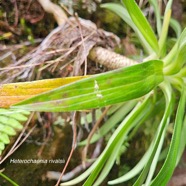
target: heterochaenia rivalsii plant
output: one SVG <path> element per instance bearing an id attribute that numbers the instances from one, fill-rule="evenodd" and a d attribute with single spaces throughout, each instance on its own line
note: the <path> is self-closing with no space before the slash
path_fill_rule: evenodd
<path id="1" fill-rule="evenodd" d="M 125 143 L 130 139 L 130 135 L 135 133 L 139 127 L 143 125 L 144 121 L 157 116 L 163 105 L 164 109 L 164 113 L 157 127 L 157 130 L 147 151 L 135 167 L 124 175 L 107 183 L 110 185 L 121 183 L 139 175 L 133 186 L 150 185 L 155 186 L 159 185 L 163 186 L 167 184 L 172 175 L 175 168 L 179 161 L 185 147 L 186 120 L 185 115 L 186 92 L 185 81 L 186 69 L 185 65 L 186 59 L 186 28 L 180 33 L 179 26 L 175 21 L 171 19 L 171 10 L 172 0 L 168 1 L 162 20 L 157 0 L 148 0 L 154 9 L 156 19 L 157 37 L 149 23 L 134 0 L 122 0 L 122 5 L 118 4 L 110 3 L 102 5 L 103 8 L 109 9 L 117 14 L 134 30 L 140 41 L 147 55 L 143 62 L 132 66 L 111 71 L 83 78 L 80 80 L 55 88 L 28 99 L 13 105 L 11 109 L 19 109 L 31 111 L 61 112 L 83 110 L 103 107 L 119 103 L 126 102 L 119 107 L 120 115 L 125 115 L 121 119 L 109 126 L 109 122 L 105 123 L 100 130 L 104 132 L 93 135 L 91 142 L 94 142 L 111 130 L 114 126 L 116 128 L 109 140 L 106 147 L 101 154 L 95 161 L 86 171 L 76 178 L 60 185 L 74 185 L 86 179 L 83 185 L 87 186 L 94 185 L 100 185 L 108 174 L 115 162 L 122 146 Z M 163 164 L 157 175 L 155 173 L 156 167 L 161 153 L 166 133 L 170 123 L 174 124 L 171 141 Z M 175 43 L 171 50 L 167 51 L 167 35 L 170 24 L 176 32 L 177 38 Z M 116 127 L 116 125 L 119 121 L 121 123 Z M 85 141 L 79 144 L 85 144 Z M 123 112 L 128 109 L 127 113 Z M 19 89 L 19 84 L 16 85 Z"/>

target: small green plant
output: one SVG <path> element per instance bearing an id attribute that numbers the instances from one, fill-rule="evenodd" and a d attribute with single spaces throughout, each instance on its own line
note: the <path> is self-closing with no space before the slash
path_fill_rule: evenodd
<path id="1" fill-rule="evenodd" d="M 144 122 L 148 117 L 155 118 L 158 114 L 157 110 L 161 109 L 163 103 L 164 109 L 164 113 L 149 148 L 135 167 L 119 178 L 108 182 L 109 185 L 119 184 L 139 175 L 133 186 L 149 185 L 154 186 L 165 186 L 171 177 L 175 168 L 179 161 L 185 147 L 186 139 L 186 129 L 185 106 L 186 100 L 186 86 L 185 82 L 186 70 L 185 64 L 186 60 L 186 56 L 185 52 L 186 46 L 186 28 L 181 34 L 179 25 L 175 21 L 171 19 L 171 10 L 172 0 L 168 1 L 164 14 L 163 19 L 161 19 L 161 15 L 156 0 L 149 0 L 150 4 L 154 7 L 157 27 L 157 37 L 149 23 L 134 0 L 122 0 L 123 5 L 119 4 L 110 3 L 102 5 L 103 8 L 109 9 L 117 14 L 134 30 L 146 52 L 147 56 L 142 63 L 129 67 L 116 70 L 105 73 L 92 76 L 60 87 L 38 95 L 14 105 L 12 108 L 34 111 L 60 112 L 82 110 L 102 107 L 105 106 L 125 102 L 118 110 L 103 126 L 100 130 L 103 134 L 95 134 L 92 139 L 92 143 L 96 141 L 103 136 L 120 122 L 110 138 L 105 148 L 101 154 L 95 161 L 86 171 L 76 178 L 60 185 L 75 185 L 87 178 L 83 185 L 88 186 L 92 185 L 97 186 L 105 179 L 111 169 L 117 158 L 121 148 L 131 137 Z M 173 131 L 170 144 L 163 164 L 157 175 L 155 172 L 162 149 L 168 127 L 170 123 L 174 123 Z M 176 31 L 177 39 L 172 49 L 168 52 L 166 43 L 169 25 Z M 163 93 L 162 104 L 157 104 L 160 100 L 160 93 Z M 85 140 L 79 144 L 82 145 L 87 142 Z M 117 114 L 122 117 L 118 118 Z"/>

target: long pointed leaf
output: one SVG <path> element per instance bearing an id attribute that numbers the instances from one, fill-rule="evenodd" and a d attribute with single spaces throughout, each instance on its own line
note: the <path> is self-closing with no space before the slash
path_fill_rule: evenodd
<path id="1" fill-rule="evenodd" d="M 166 108 L 164 114 L 164 115 L 160 124 L 158 132 L 156 142 L 155 140 L 155 145 L 154 145 L 152 153 L 146 165 L 140 175 L 136 181 L 133 186 L 141 186 L 144 182 L 148 173 L 149 170 L 155 154 L 159 145 L 159 143 L 165 130 L 166 130 L 166 125 L 168 124 L 170 117 L 173 106 L 173 101 L 171 92 L 172 92 L 170 85 L 165 83 L 160 87 L 162 87 L 166 100 Z"/>
<path id="2" fill-rule="evenodd" d="M 108 183 L 109 185 L 113 185 L 128 181 L 129 180 L 134 177 L 138 174 L 140 173 L 140 172 L 148 161 L 149 158 L 153 148 L 152 148 L 154 144 L 154 141 L 153 141 L 150 146 L 149 148 L 138 163 L 137 163 L 135 167 L 134 167 L 128 172 L 122 176 L 114 180 L 109 181 Z"/>
<path id="3" fill-rule="evenodd" d="M 90 173 L 91 175 L 85 184 L 86 186 L 93 185 L 90 183 L 93 183 L 97 176 L 97 175 L 104 165 L 104 164 L 110 156 L 110 155 L 113 151 L 116 152 L 119 146 L 120 148 L 126 136 L 129 131 L 129 129 L 133 126 L 134 122 L 138 122 L 142 117 L 144 115 L 143 112 L 144 109 L 148 109 L 151 104 L 152 99 L 151 101 L 148 96 L 142 103 L 139 102 L 136 106 L 130 113 L 122 122 L 115 131 L 111 138 L 109 140 L 106 147 L 102 153 L 89 169 L 87 170 L 82 174 L 78 177 L 72 180 L 61 184 L 61 186 L 67 186 L 74 185 L 85 179 Z M 92 171 L 92 175 L 91 173 Z"/>
<path id="4" fill-rule="evenodd" d="M 141 32 L 144 37 L 149 44 L 152 48 L 154 51 L 154 52 L 158 53 L 159 49 L 158 48 L 158 44 L 157 39 L 152 29 L 152 28 L 147 20 L 138 6 L 135 1 L 136 0 L 122 0 L 123 3 L 126 7 L 131 17 L 131 18 Z"/>
<path id="5" fill-rule="evenodd" d="M 169 151 L 167 157 L 163 166 L 156 177 L 155 178 L 152 183 L 151 186 L 164 185 L 168 184 L 167 183 L 170 179 L 172 175 L 175 168 L 177 162 L 177 158 L 179 149 L 181 136 L 182 126 L 185 111 L 186 95 L 185 90 L 183 90 L 181 94 L 181 96 L 178 107 L 176 115 L 175 124 L 171 142 L 170 145 Z"/>
<path id="6" fill-rule="evenodd" d="M 145 95 L 153 89 L 160 83 L 163 81 L 163 74 L 162 70 L 163 64 L 160 60 L 156 60 L 151 61 L 120 69 L 101 74 L 95 75 L 89 78 L 84 79 L 61 87 L 45 93 L 39 95 L 15 105 L 14 107 L 27 110 L 38 111 L 51 111 L 55 112 L 60 111 L 65 111 L 82 110 L 96 108 L 118 103 L 138 98 Z"/>
<path id="7" fill-rule="evenodd" d="M 149 0 L 149 1 L 153 7 L 154 8 L 154 12 L 156 16 L 156 23 L 158 35 L 160 36 L 162 28 L 161 17 L 160 9 L 158 5 L 158 1 L 156 0 Z"/>
<path id="8" fill-rule="evenodd" d="M 99 176 L 94 184 L 94 186 L 99 186 L 108 174 L 113 165 L 116 160 L 117 154 L 119 154 L 115 151 L 113 151 L 112 150 L 112 154 L 109 155 L 110 156 L 106 163 Z M 149 102 L 149 104 L 145 106 L 147 107 L 143 109 L 134 120 L 131 124 L 131 125 L 130 129 L 136 126 L 137 125 L 143 124 L 145 120 L 150 114 L 153 108 L 152 102 Z M 128 141 L 128 135 L 126 132 L 126 137 Z M 121 149 L 121 145 L 119 149 L 119 150 Z M 113 156 L 112 158 L 111 155 L 113 154 Z"/>
<path id="9" fill-rule="evenodd" d="M 138 104 L 133 110 L 124 120 L 116 130 L 115 132 L 110 139 L 105 150 L 103 151 L 105 152 L 102 158 L 100 158 L 97 165 L 89 177 L 84 184 L 84 186 L 94 185 L 93 184 L 94 182 L 104 165 L 107 160 L 112 152 L 114 151 L 118 152 L 117 151 L 118 146 L 120 148 L 127 136 L 129 131 L 131 130 L 134 125 L 140 121 L 144 116 L 144 112 L 143 114 L 144 109 L 148 109 L 152 100 L 150 99 L 149 98 L 149 94 L 148 96 L 142 103 L 138 103 Z M 96 183 L 95 186 L 98 186 Z"/>

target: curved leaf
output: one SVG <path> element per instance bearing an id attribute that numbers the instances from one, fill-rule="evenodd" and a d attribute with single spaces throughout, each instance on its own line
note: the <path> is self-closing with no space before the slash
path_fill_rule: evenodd
<path id="1" fill-rule="evenodd" d="M 156 24 L 158 35 L 160 36 L 162 28 L 161 18 L 161 14 L 160 9 L 158 3 L 158 1 L 156 0 L 149 0 L 150 4 L 153 6 L 155 15 L 156 17 Z"/>
<path id="2" fill-rule="evenodd" d="M 185 112 L 186 94 L 184 89 L 181 94 L 181 96 L 178 107 L 176 115 L 175 124 L 173 133 L 170 145 L 169 151 L 164 164 L 160 171 L 151 184 L 151 186 L 164 185 L 166 185 L 170 179 L 176 166 L 178 153 L 180 145 L 181 145 L 181 134 L 183 123 L 182 125 Z"/>
<path id="3" fill-rule="evenodd" d="M 127 181 L 135 176 L 140 173 L 140 172 L 143 168 L 147 162 L 152 151 L 152 149 L 154 142 L 152 142 L 149 148 L 141 159 L 134 168 L 133 168 L 125 174 L 122 176 L 114 180 L 109 181 L 108 183 L 109 185 L 113 185 L 121 183 Z"/>
<path id="4" fill-rule="evenodd" d="M 154 52 L 158 53 L 159 50 L 158 43 L 157 39 L 154 33 L 152 28 L 147 20 L 138 6 L 135 1 L 136 0 L 122 0 L 123 3 L 128 11 L 129 15 L 130 13 L 131 18 L 141 32 L 143 36 L 152 48 L 154 51 Z"/>
<path id="5" fill-rule="evenodd" d="M 61 183 L 61 186 L 74 185 L 78 183 L 84 179 L 90 174 L 91 174 L 88 179 L 84 184 L 85 186 L 92 185 L 93 181 L 94 182 L 105 163 L 109 158 L 112 152 L 118 152 L 123 142 L 126 138 L 127 135 L 130 130 L 136 123 L 140 122 L 146 113 L 147 112 L 143 113 L 144 110 L 149 111 L 149 106 L 151 105 L 152 99 L 149 99 L 149 94 L 147 98 L 141 102 L 140 101 L 125 119 L 124 119 L 115 131 L 111 138 L 109 140 L 106 147 L 102 153 L 98 158 L 92 165 L 91 167 L 78 177 L 70 181 L 63 183 Z M 113 156 L 115 155 L 113 154 L 112 154 Z"/>
<path id="6" fill-rule="evenodd" d="M 94 184 L 94 186 L 99 186 L 106 177 L 108 174 L 113 165 L 116 160 L 118 153 L 117 151 L 113 150 L 110 154 L 101 172 L 99 176 Z M 137 115 L 132 123 L 131 121 L 131 125 L 129 130 L 131 131 L 131 129 L 137 125 L 143 124 L 145 120 L 150 114 L 152 112 L 153 106 L 152 102 L 148 100 L 147 101 L 145 108 L 144 106 L 140 113 L 138 113 L 138 117 Z M 125 134 L 123 135 L 126 135 L 125 140 L 126 140 L 130 139 L 128 137 L 128 132 Z M 122 150 L 121 149 L 121 146 L 120 144 L 118 151 Z"/>
<path id="7" fill-rule="evenodd" d="M 155 155 L 157 151 L 159 144 L 164 132 L 166 129 L 167 124 L 169 123 L 170 117 L 173 107 L 173 99 L 171 86 L 168 84 L 164 83 L 160 85 L 164 93 L 166 100 L 166 106 L 165 110 L 164 115 L 159 126 L 159 130 L 158 128 L 156 139 L 155 142 L 151 155 L 148 160 L 148 161 L 140 175 L 136 181 L 133 186 L 141 186 L 144 182 L 148 173 L 152 163 Z"/>

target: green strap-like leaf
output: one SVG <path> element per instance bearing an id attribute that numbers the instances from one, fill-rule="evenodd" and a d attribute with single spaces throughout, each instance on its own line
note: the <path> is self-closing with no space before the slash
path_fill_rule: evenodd
<path id="1" fill-rule="evenodd" d="M 148 112 L 146 112 L 152 104 L 152 99 L 149 99 L 149 94 L 148 97 L 144 100 L 143 101 L 138 103 L 136 106 L 130 113 L 122 122 L 114 132 L 114 133 L 107 144 L 106 148 L 104 150 L 98 158 L 91 166 L 91 167 L 82 174 L 76 178 L 72 180 L 61 184 L 61 186 L 66 186 L 75 185 L 81 181 L 82 181 L 91 174 L 91 175 L 88 179 L 84 184 L 86 186 L 93 185 L 93 183 L 97 177 L 99 173 L 103 167 L 105 163 L 109 158 L 112 152 L 117 152 L 118 148 L 120 148 L 123 143 L 123 142 L 131 128 L 137 123 L 141 121 L 146 113 Z M 145 113 L 144 111 L 145 109 Z"/>
<path id="2" fill-rule="evenodd" d="M 157 39 L 152 29 L 152 28 L 147 20 L 138 6 L 135 1 L 136 0 L 122 0 L 122 1 L 129 13 L 131 17 L 131 18 L 141 32 L 144 37 L 149 44 L 152 48 L 154 51 L 154 52 L 158 53 L 159 50 L 158 43 Z"/>
<path id="3" fill-rule="evenodd" d="M 141 159 L 136 165 L 136 166 L 129 171 L 125 174 L 122 176 L 114 180 L 109 181 L 108 184 L 110 185 L 114 185 L 125 182 L 136 176 L 136 175 L 140 173 L 140 172 L 146 164 L 147 163 L 151 153 L 152 153 L 152 148 L 154 144 L 154 141 L 153 141 L 150 146 L 149 148 Z"/>
<path id="4" fill-rule="evenodd" d="M 162 70 L 163 66 L 162 62 L 158 60 L 151 61 L 120 69 L 92 76 L 92 77 L 81 80 L 55 89 L 19 103 L 14 106 L 16 108 L 35 111 L 50 111 L 54 112 L 65 111 L 82 110 L 102 107 L 105 106 L 122 102 L 138 98 L 145 95 L 153 89 L 162 82 L 164 78 Z"/>
<path id="5" fill-rule="evenodd" d="M 180 24 L 176 19 L 172 18 L 170 20 L 170 25 L 175 32 L 176 33 L 176 37 L 179 38 L 180 34 L 181 36 L 182 28 Z"/>
<path id="6" fill-rule="evenodd" d="M 160 9 L 158 3 L 158 1 L 156 0 L 149 0 L 150 4 L 153 6 L 155 15 L 156 17 L 156 23 L 158 35 L 160 36 L 162 28 L 161 17 Z"/>
<path id="7" fill-rule="evenodd" d="M 167 183 L 170 179 L 176 166 L 178 153 L 181 142 L 180 140 L 181 138 L 182 125 L 185 111 L 186 95 L 185 90 L 183 90 L 179 103 L 176 115 L 175 124 L 173 133 L 170 145 L 169 151 L 167 157 L 163 166 L 156 177 L 155 178 L 152 183 L 151 186 L 164 185 L 168 184 Z"/>
<path id="8" fill-rule="evenodd" d="M 16 183 L 11 179 L 1 172 L 0 171 L 0 176 L 6 180 L 13 186 L 20 186 Z"/>
<path id="9" fill-rule="evenodd" d="M 153 52 L 153 50 L 142 34 L 140 30 L 138 28 L 136 24 L 135 25 L 131 18 L 128 12 L 125 7 L 120 4 L 112 3 L 105 3 L 107 4 L 102 4 L 101 7 L 104 8 L 108 9 L 112 11 L 119 16 L 134 30 L 138 37 L 142 45 L 146 51 L 150 54 L 154 53 Z"/>
<path id="10" fill-rule="evenodd" d="M 168 31 L 170 20 L 171 16 L 171 12 L 172 0 L 169 0 L 166 7 L 163 20 L 163 24 L 160 37 L 159 40 L 159 56 L 161 57 L 165 56 L 166 52 L 165 53 L 166 42 Z"/>
<path id="11" fill-rule="evenodd" d="M 186 45 L 186 27 L 181 34 L 179 38 L 172 49 L 171 50 L 163 60 L 165 64 L 166 68 L 164 70 L 166 74 L 171 74 L 172 71 L 174 71 L 180 61 L 177 61 L 178 57 L 179 59 L 180 51 L 183 50 Z M 181 62 L 182 64 L 182 61 Z"/>
<path id="12" fill-rule="evenodd" d="M 118 147 L 121 148 L 121 146 L 126 138 L 130 130 L 139 122 L 144 118 L 146 114 L 149 110 L 149 106 L 151 105 L 151 101 L 153 100 L 149 99 L 149 95 L 148 94 L 148 98 L 141 103 L 138 103 L 138 104 L 128 116 L 124 120 L 116 130 L 115 132 L 110 139 L 104 151 L 105 153 L 102 158 L 99 159 L 98 164 L 84 184 L 84 186 L 94 185 L 93 184 L 94 182 L 103 167 L 104 167 L 105 163 L 110 156 L 111 153 L 115 151 L 116 153 Z M 95 182 L 94 186 L 98 186 L 100 184 L 96 184 Z"/>
<path id="13" fill-rule="evenodd" d="M 99 186 L 103 181 L 106 177 L 111 169 L 113 165 L 116 160 L 118 154 L 119 153 L 114 150 L 113 152 L 112 150 L 112 154 L 109 154 L 109 158 L 106 162 L 99 176 L 94 184 L 94 186 Z M 128 130 L 132 131 L 130 130 L 137 125 L 143 124 L 146 119 L 150 114 L 152 111 L 153 107 L 152 100 L 151 101 L 147 100 L 149 101 L 147 105 L 146 103 L 146 107 L 142 107 L 144 108 L 137 114 L 139 115 L 133 118 L 135 118 L 131 124 L 130 129 Z M 124 135 L 126 135 L 125 140 L 128 140 L 128 132 Z M 121 144 L 119 147 L 119 151 L 121 148 Z M 113 157 L 110 156 L 113 155 Z"/>
<path id="14" fill-rule="evenodd" d="M 186 134 L 185 136 L 186 132 L 186 115 L 183 122 L 183 125 L 181 133 L 181 141 L 180 139 L 181 142 L 179 148 L 177 159 L 177 164 L 178 164 L 180 160 L 185 149 L 186 143 Z"/>
<path id="15" fill-rule="evenodd" d="M 156 138 L 152 153 L 146 165 L 140 175 L 136 181 L 133 186 L 141 186 L 144 182 L 148 173 L 155 155 L 161 139 L 163 134 L 166 129 L 166 126 L 169 122 L 170 117 L 172 109 L 173 109 L 173 98 L 172 93 L 171 95 L 172 90 L 169 84 L 164 83 L 162 84 L 161 85 L 162 89 L 164 93 L 166 100 L 166 108 L 164 114 L 164 115 L 159 126 L 159 128 L 157 134 L 157 138 Z"/>

